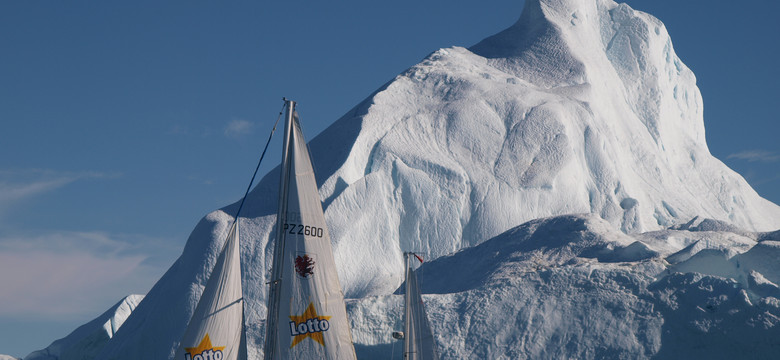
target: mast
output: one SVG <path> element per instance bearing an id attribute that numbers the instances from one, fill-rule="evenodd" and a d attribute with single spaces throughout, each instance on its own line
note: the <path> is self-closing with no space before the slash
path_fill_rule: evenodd
<path id="1" fill-rule="evenodd" d="M 432 332 L 429 324 L 419 286 L 416 273 L 412 265 L 413 261 L 411 255 L 421 262 L 424 260 L 413 252 L 404 252 L 405 272 L 404 317 L 404 330 L 403 334 L 404 342 L 404 360 L 419 360 L 438 359 Z"/>
<path id="2" fill-rule="evenodd" d="M 277 340 L 277 335 L 276 331 L 278 320 L 278 312 L 281 293 L 280 290 L 282 280 L 281 276 L 284 258 L 283 254 L 284 248 L 285 233 L 283 229 L 284 220 L 287 210 L 288 184 L 291 170 L 290 161 L 290 139 L 292 131 L 292 124 L 295 102 L 284 98 L 286 110 L 280 182 L 280 190 L 278 206 L 276 229 L 276 238 L 269 287 L 267 311 L 266 326 L 266 333 L 264 349 L 265 359 L 273 359 Z"/>
<path id="3" fill-rule="evenodd" d="M 409 277 L 410 273 L 409 268 L 410 262 L 409 260 L 410 252 L 404 252 L 405 278 L 404 310 L 404 345 L 403 358 L 406 359 L 410 358 L 410 355 L 414 353 L 413 349 L 414 345 L 414 329 L 412 326 L 413 322 L 410 305 L 412 300 L 411 297 L 411 293 L 409 290 Z"/>

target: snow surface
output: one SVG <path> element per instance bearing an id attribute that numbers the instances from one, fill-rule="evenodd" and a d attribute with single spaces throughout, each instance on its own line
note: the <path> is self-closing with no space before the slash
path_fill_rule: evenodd
<path id="1" fill-rule="evenodd" d="M 749 354 L 770 359 L 780 348 L 780 301 L 778 297 L 780 242 L 780 227 L 780 207 L 760 197 L 745 180 L 711 155 L 705 143 L 702 99 L 692 72 L 675 55 L 669 35 L 660 20 L 609 0 L 528 0 L 518 23 L 468 49 L 456 47 L 438 50 L 382 87 L 310 142 L 340 278 L 348 303 L 358 357 L 367 358 L 394 352 L 391 331 L 400 329 L 401 297 L 393 294 L 403 280 L 403 250 L 427 254 L 421 281 L 439 351 L 446 358 L 726 358 Z M 207 215 L 193 231 L 182 254 L 100 352 L 97 359 L 171 358 L 211 270 L 237 203 Z M 250 194 L 242 221 L 244 232 L 241 247 L 250 358 L 262 354 L 266 290 L 279 175 L 278 168 L 267 174 Z"/>

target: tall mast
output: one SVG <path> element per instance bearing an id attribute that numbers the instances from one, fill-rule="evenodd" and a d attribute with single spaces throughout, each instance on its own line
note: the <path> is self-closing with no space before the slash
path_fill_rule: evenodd
<path id="1" fill-rule="evenodd" d="M 274 356 L 275 344 L 278 340 L 276 331 L 278 319 L 278 311 L 281 293 L 280 290 L 281 282 L 285 279 L 281 279 L 284 258 L 283 255 L 285 236 L 283 229 L 284 219 L 286 217 L 288 192 L 288 181 L 291 169 L 290 162 L 290 141 L 295 103 L 294 101 L 284 99 L 286 106 L 286 113 L 280 181 L 280 188 L 276 228 L 276 238 L 269 285 L 266 325 L 266 333 L 264 349 L 265 359 L 272 359 Z"/>

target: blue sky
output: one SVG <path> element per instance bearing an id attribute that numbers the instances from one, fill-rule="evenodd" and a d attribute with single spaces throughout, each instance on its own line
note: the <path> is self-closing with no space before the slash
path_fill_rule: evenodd
<path id="1" fill-rule="evenodd" d="M 306 135 L 310 139 L 376 89 L 438 48 L 470 45 L 513 24 L 521 13 L 522 1 L 487 0 L 471 4 L 442 1 L 399 1 L 389 2 L 246 2 L 166 1 L 102 2 L 6 1 L 0 3 L 0 220 L 0 354 L 23 356 L 69 333 L 130 293 L 145 293 L 180 253 L 190 231 L 204 214 L 240 199 L 284 96 L 297 100 Z M 780 54 L 780 24 L 774 18 L 780 4 L 766 0 L 735 3 L 704 1 L 629 0 L 631 7 L 652 13 L 666 24 L 678 55 L 695 72 L 703 97 L 707 139 L 712 153 L 744 176 L 762 196 L 780 204 L 780 124 L 774 106 L 780 99 L 779 71 L 774 61 Z M 261 174 L 280 161 L 273 145 Z"/>

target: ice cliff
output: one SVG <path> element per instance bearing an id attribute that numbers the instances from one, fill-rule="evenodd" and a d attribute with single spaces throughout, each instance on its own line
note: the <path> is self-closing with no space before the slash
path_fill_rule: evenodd
<path id="1" fill-rule="evenodd" d="M 609 0 L 527 0 L 519 22 L 469 48 L 439 49 L 379 89 L 310 142 L 342 284 L 346 295 L 359 357 L 391 351 L 390 331 L 399 329 L 400 298 L 392 294 L 402 281 L 402 251 L 415 250 L 435 260 L 425 265 L 423 285 L 441 353 L 447 358 L 654 358 L 739 355 L 744 349 L 777 350 L 780 270 L 776 264 L 779 247 L 775 233 L 761 233 L 780 228 L 780 207 L 760 197 L 742 178 L 709 153 L 704 136 L 703 102 L 692 72 L 675 55 L 669 35 L 660 20 Z M 100 352 L 97 359 L 167 358 L 172 355 L 224 240 L 226 228 L 237 206 L 233 204 L 206 216 L 193 231 L 182 254 Z M 250 356 L 262 352 L 267 277 L 279 179 L 278 168 L 266 175 L 251 193 L 244 213 L 242 255 Z"/>

